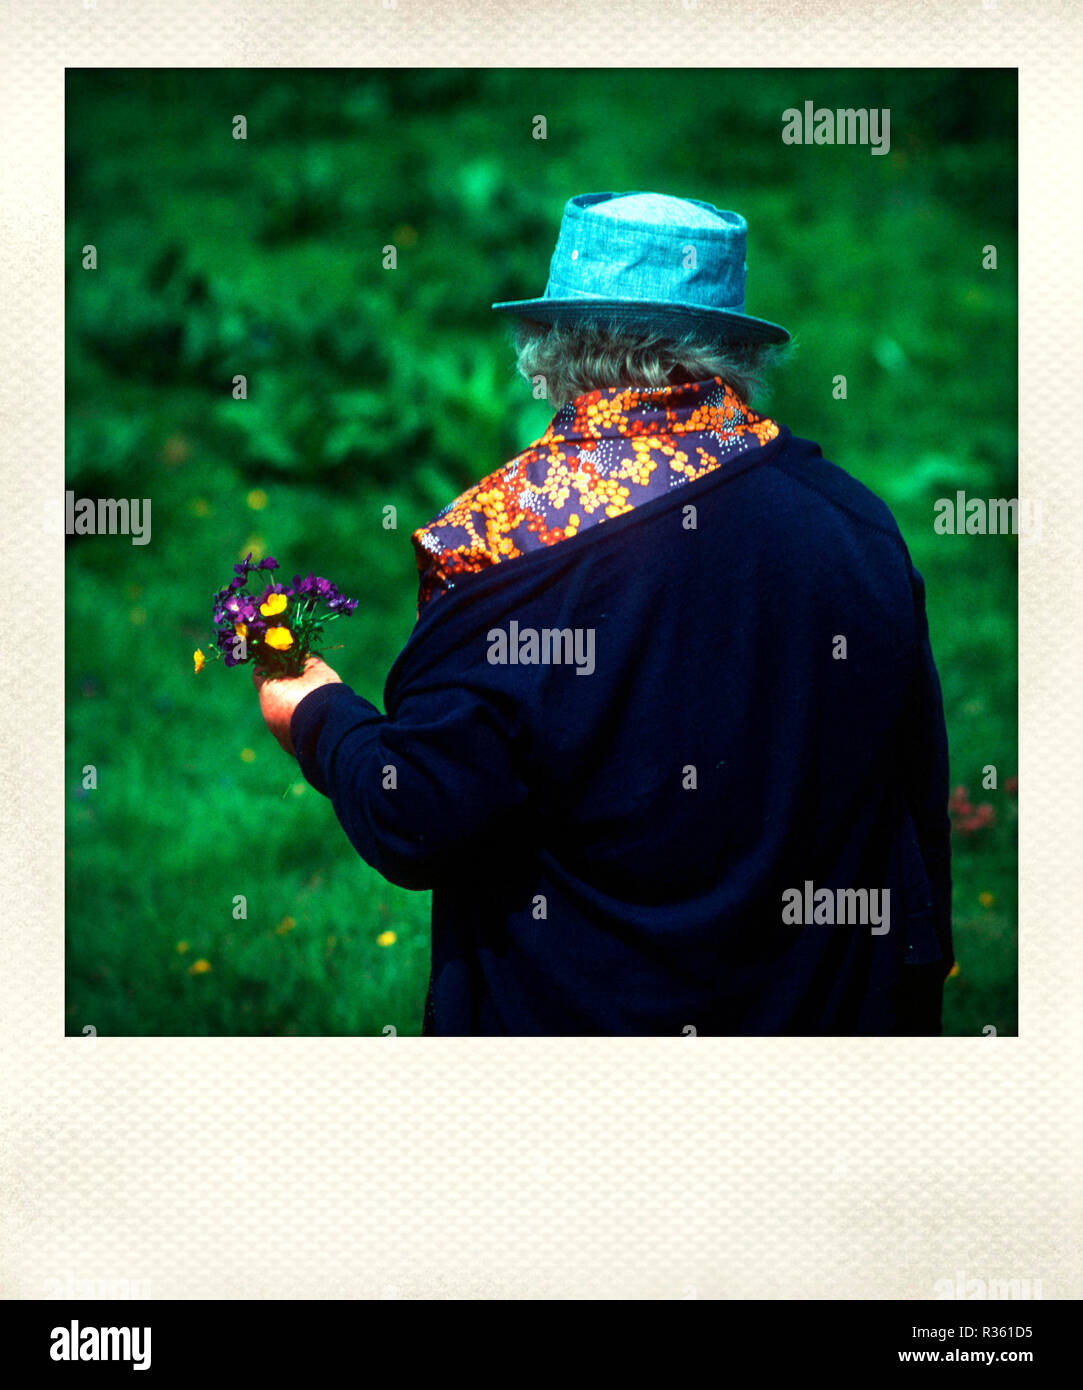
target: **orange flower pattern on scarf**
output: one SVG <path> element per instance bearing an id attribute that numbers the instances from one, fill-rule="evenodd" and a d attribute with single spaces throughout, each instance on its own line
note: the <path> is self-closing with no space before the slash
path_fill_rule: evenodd
<path id="1" fill-rule="evenodd" d="M 709 473 L 736 455 L 768 443 L 780 433 L 776 423 L 753 412 L 733 390 L 717 379 L 652 389 L 616 387 L 580 395 L 557 412 L 542 436 L 503 467 L 475 484 L 412 535 L 419 571 L 418 613 L 436 596 L 454 588 L 462 577 L 545 546 L 555 544 Z"/>

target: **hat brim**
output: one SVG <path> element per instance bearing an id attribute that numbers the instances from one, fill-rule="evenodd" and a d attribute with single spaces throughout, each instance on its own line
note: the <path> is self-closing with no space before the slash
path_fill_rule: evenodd
<path id="1" fill-rule="evenodd" d="M 544 297 L 530 300 L 501 302 L 491 304 L 492 310 L 543 323 L 601 320 L 620 326 L 624 325 L 685 332 L 694 331 L 716 342 L 767 343 L 787 343 L 791 336 L 785 328 L 771 322 L 733 311 L 683 304 L 658 304 L 632 300 L 580 298 L 566 299 Z"/>

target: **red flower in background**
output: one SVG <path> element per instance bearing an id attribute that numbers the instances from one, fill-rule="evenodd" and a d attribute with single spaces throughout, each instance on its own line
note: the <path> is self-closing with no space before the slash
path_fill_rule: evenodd
<path id="1" fill-rule="evenodd" d="M 996 817 L 992 804 L 985 801 L 976 807 L 971 803 L 967 787 L 960 785 L 952 791 L 948 805 L 953 831 L 961 835 L 969 836 L 995 823 Z"/>

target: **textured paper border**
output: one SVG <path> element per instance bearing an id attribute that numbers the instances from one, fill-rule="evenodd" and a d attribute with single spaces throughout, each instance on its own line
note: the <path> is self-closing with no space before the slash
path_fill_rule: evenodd
<path id="1" fill-rule="evenodd" d="M 117 1280 L 154 1297 L 930 1298 L 936 1281 L 957 1276 L 1040 1280 L 1045 1298 L 1080 1297 L 1081 927 L 1075 879 L 1081 840 L 1079 462 L 1071 445 L 1054 447 L 1078 400 L 1083 284 L 1078 272 L 1081 10 L 1072 4 L 762 3 L 748 9 L 714 0 L 534 5 L 461 0 L 276 3 L 14 0 L 2 54 L 3 371 L 0 375 L 0 445 L 8 536 L 0 554 L 6 593 L 22 594 L 32 573 L 37 600 L 8 605 L 3 688 L 5 923 L 0 991 L 5 1080 L 0 1288 L 7 1297 L 40 1298 L 75 1280 Z M 65 66 L 402 66 L 718 65 L 732 63 L 737 39 L 741 58 L 792 66 L 1018 66 L 1020 70 L 1021 337 L 1020 488 L 1043 501 L 1043 542 L 1021 549 L 1021 1038 L 1016 1039 L 782 1040 L 64 1039 L 63 1034 L 63 547 L 53 516 L 63 489 L 63 98 Z"/>

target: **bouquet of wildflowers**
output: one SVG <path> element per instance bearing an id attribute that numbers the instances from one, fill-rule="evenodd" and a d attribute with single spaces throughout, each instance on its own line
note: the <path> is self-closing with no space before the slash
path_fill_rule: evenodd
<path id="1" fill-rule="evenodd" d="M 332 582 L 311 573 L 303 578 L 295 575 L 289 586 L 273 581 L 265 582 L 265 575 L 279 567 L 272 556 L 253 564 L 251 552 L 240 564 L 234 565 L 235 577 L 214 595 L 214 642 L 206 653 L 200 648 L 193 653 L 196 673 L 208 660 L 222 659 L 227 667 L 253 662 L 271 676 L 295 676 L 302 673 L 306 659 L 321 639 L 325 625 L 338 617 L 353 614 L 358 601 L 345 597 Z"/>

